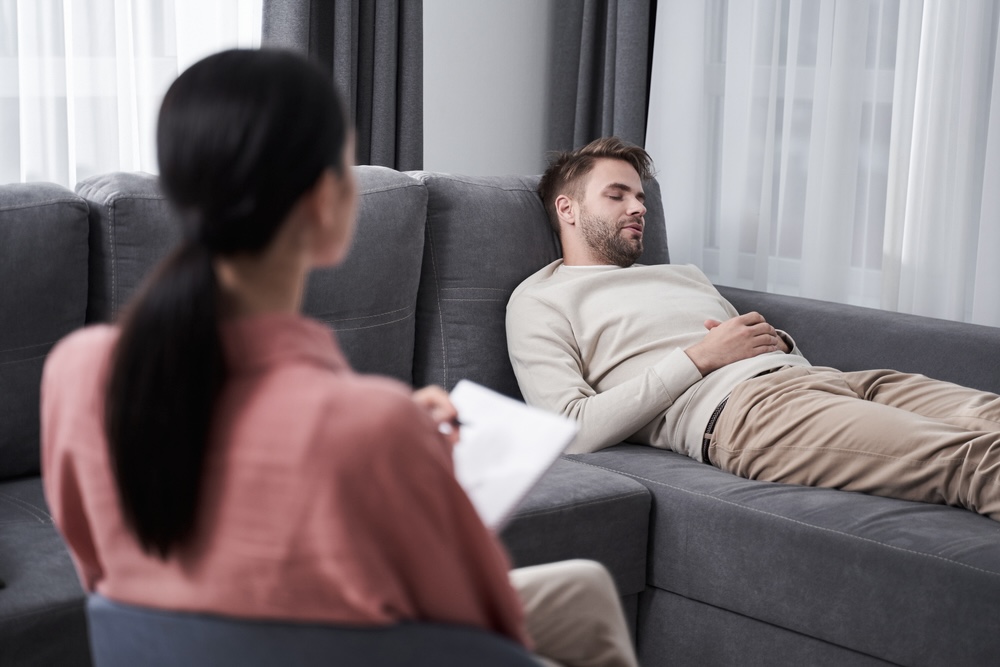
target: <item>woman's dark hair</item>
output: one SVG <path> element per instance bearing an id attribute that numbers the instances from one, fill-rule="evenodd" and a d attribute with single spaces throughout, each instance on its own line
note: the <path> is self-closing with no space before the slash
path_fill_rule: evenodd
<path id="1" fill-rule="evenodd" d="M 161 264 L 125 312 L 111 366 L 105 404 L 105 422 L 113 470 L 126 521 L 145 551 L 164 558 L 193 533 L 216 400 L 227 375 L 218 325 L 218 286 L 213 265 L 213 257 L 261 251 L 269 244 L 295 202 L 316 183 L 326 168 L 343 171 L 342 154 L 347 132 L 343 110 L 331 82 L 320 69 L 294 53 L 275 50 L 233 50 L 209 56 L 184 71 L 170 87 L 163 100 L 158 121 L 157 144 L 161 186 L 177 210 L 184 226 L 184 242 Z"/>

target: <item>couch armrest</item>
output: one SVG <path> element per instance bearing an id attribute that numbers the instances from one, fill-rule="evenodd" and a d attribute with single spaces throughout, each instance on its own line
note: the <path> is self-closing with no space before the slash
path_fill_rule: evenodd
<path id="1" fill-rule="evenodd" d="M 502 532 L 501 537 L 516 567 L 580 558 L 596 560 L 607 567 L 615 581 L 620 595 L 625 596 L 641 592 L 646 586 L 646 561 L 651 495 L 645 486 L 623 475 L 582 463 L 563 458 L 558 460 L 520 504 L 511 521 Z"/>
<path id="2" fill-rule="evenodd" d="M 829 366 L 845 371 L 885 368 L 916 373 L 1000 394 L 1000 366 L 994 362 L 1000 351 L 1000 328 L 963 323 L 802 298 L 779 295 L 728 287 L 719 287 L 720 292 L 742 313 L 757 310 L 773 325 L 788 332 L 795 340 L 802 352 L 814 365 Z"/>

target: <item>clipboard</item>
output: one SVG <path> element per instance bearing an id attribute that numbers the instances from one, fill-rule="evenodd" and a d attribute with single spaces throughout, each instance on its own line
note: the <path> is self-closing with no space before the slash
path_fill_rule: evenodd
<path id="1" fill-rule="evenodd" d="M 504 527 L 518 504 L 573 440 L 578 430 L 578 423 L 569 419 L 522 403 L 467 380 L 460 380 L 449 396 L 457 410 L 461 424 L 460 439 L 453 451 L 455 474 L 486 526 L 497 533 Z"/>

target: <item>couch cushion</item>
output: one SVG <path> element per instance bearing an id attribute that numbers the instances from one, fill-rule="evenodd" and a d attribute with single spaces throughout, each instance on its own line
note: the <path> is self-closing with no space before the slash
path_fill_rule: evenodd
<path id="1" fill-rule="evenodd" d="M 337 333 L 338 339 L 353 367 L 362 372 L 385 374 L 412 384 L 413 353 L 416 321 L 416 307 L 423 251 L 427 196 L 425 188 L 417 179 L 387 168 L 367 166 L 356 168 L 360 191 L 358 225 L 353 244 L 345 261 L 338 267 L 314 271 L 307 286 L 304 312 L 329 324 Z"/>
<path id="2" fill-rule="evenodd" d="M 917 665 L 995 664 L 1000 652 L 1000 633 L 996 632 L 996 612 L 1000 594 L 1000 523 L 965 510 L 837 491 L 745 480 L 670 452 L 630 445 L 572 457 L 579 461 L 624 473 L 647 486 L 653 495 L 653 523 L 650 530 L 650 586 L 896 664 Z"/>
<path id="3" fill-rule="evenodd" d="M 76 187 L 77 193 L 88 201 L 90 208 L 90 269 L 87 322 L 102 322 L 114 319 L 150 271 L 180 240 L 181 231 L 174 218 L 169 204 L 159 190 L 157 177 L 143 173 L 110 173 L 92 177 L 79 182 Z"/>
<path id="4" fill-rule="evenodd" d="M 783 665 L 817 667 L 894 667 L 894 664 L 802 634 L 656 588 L 652 587 L 640 596 L 638 657 L 641 665 L 715 665 L 760 666 Z"/>
<path id="5" fill-rule="evenodd" d="M 422 253 L 426 195 L 419 181 L 388 168 L 355 167 L 360 193 L 358 227 L 348 259 L 339 267 L 314 271 L 308 281 L 303 312 L 323 321 L 338 331 L 338 337 L 351 364 L 360 371 L 389 375 L 407 382 L 411 380 L 416 298 Z M 157 178 L 148 174 L 116 173 L 93 177 L 78 184 L 77 191 L 91 203 L 91 285 L 88 322 L 113 320 L 153 267 L 180 241 L 181 231 L 170 205 L 159 190 Z"/>
<path id="6" fill-rule="evenodd" d="M 581 464 L 564 458 L 557 461 L 520 504 L 510 522 L 500 535 L 517 567 L 577 558 L 588 558 L 601 562 L 609 569 L 622 596 L 638 593 L 645 588 L 647 535 L 650 509 L 650 494 L 643 485 L 625 476 Z"/>
<path id="7" fill-rule="evenodd" d="M 35 183 L 0 186 L 0 356 L 0 479 L 38 473 L 39 467 L 39 384 L 45 356 L 56 341 L 84 323 L 87 295 L 87 205 L 82 199 L 57 184 Z"/>
<path id="8" fill-rule="evenodd" d="M 6 588 L 0 589 L 0 665 L 41 667 L 50 665 L 85 666 L 90 664 L 84 608 L 84 596 L 66 548 L 54 526 L 43 497 L 40 478 L 36 477 L 0 483 L 0 577 L 6 584 Z"/>
<path id="9" fill-rule="evenodd" d="M 506 304 L 514 288 L 530 275 L 562 255 L 536 189 L 539 177 L 471 177 L 415 172 L 428 188 L 426 240 L 418 306 L 414 377 L 416 384 L 439 384 L 450 390 L 462 378 L 470 379 L 507 395 L 521 397 L 508 357 L 505 333 Z M 647 183 L 647 230 L 641 263 L 664 263 L 668 261 L 664 222 L 658 184 L 654 181 Z"/>

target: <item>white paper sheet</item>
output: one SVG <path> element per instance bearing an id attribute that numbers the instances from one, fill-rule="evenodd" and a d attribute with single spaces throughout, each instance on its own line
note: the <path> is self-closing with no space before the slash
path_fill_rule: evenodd
<path id="1" fill-rule="evenodd" d="M 456 476 L 486 525 L 499 532 L 518 503 L 577 435 L 578 426 L 574 421 L 527 405 L 466 380 L 461 380 L 450 394 L 461 421 L 460 440 L 453 451 Z"/>

